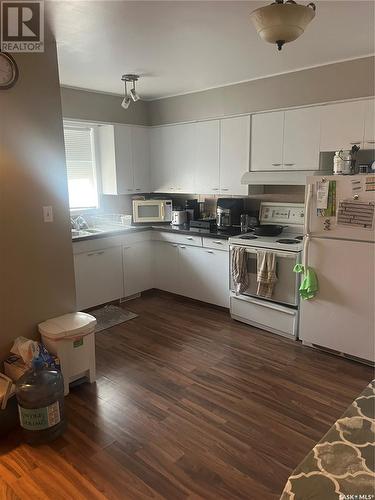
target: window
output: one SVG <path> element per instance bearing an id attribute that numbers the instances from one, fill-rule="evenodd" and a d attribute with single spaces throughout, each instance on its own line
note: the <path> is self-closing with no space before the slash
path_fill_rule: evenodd
<path id="1" fill-rule="evenodd" d="M 64 132 L 67 172 L 70 209 L 98 208 L 98 195 L 97 180 L 95 160 L 95 132 L 94 127 L 64 124 Z"/>

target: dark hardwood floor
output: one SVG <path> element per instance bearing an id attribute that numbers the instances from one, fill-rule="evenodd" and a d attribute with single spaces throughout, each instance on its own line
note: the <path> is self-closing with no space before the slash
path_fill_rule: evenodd
<path id="1" fill-rule="evenodd" d="M 153 291 L 123 306 L 139 314 L 137 318 L 97 335 L 97 383 L 82 385 L 72 389 L 66 401 L 69 426 L 65 435 L 49 445 L 32 448 L 23 444 L 17 434 L 0 443 L 0 499 L 159 498 L 176 499 L 278 499 L 289 474 L 373 377 L 372 368 L 304 347 L 300 344 L 231 320 L 226 311 L 164 293 Z"/>

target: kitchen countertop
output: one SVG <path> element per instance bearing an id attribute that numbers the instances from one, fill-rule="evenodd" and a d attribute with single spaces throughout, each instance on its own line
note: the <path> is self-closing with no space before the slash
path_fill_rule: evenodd
<path id="1" fill-rule="evenodd" d="M 212 230 L 196 228 L 191 228 L 187 225 L 179 226 L 173 226 L 169 224 L 148 225 L 142 226 L 134 226 L 126 228 L 102 230 L 102 231 L 96 233 L 92 233 L 80 236 L 72 237 L 73 243 L 76 242 L 84 241 L 119 235 L 130 234 L 143 231 L 154 230 L 174 233 L 177 234 L 186 234 L 226 240 L 233 236 L 239 235 L 241 230 L 235 231 L 224 231 L 216 229 Z"/>
<path id="2" fill-rule="evenodd" d="M 157 230 L 174 233 L 181 234 L 187 234 L 191 235 L 209 237 L 211 238 L 228 240 L 230 237 L 235 236 L 241 234 L 240 229 L 233 231 L 226 231 L 220 230 L 216 228 L 213 230 L 197 228 L 191 228 L 187 225 L 177 226 L 173 226 L 169 224 L 167 225 L 158 225 L 152 226 L 152 229 Z"/>

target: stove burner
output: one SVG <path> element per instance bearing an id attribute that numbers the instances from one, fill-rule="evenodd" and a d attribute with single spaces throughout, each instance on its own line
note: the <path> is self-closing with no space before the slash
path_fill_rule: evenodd
<path id="1" fill-rule="evenodd" d="M 301 236 L 296 236 L 295 239 L 299 241 L 302 241 L 304 237 L 305 236 L 299 235 Z"/>
<path id="2" fill-rule="evenodd" d="M 276 241 L 277 243 L 288 244 L 296 244 L 299 242 L 295 239 L 290 239 L 284 238 L 286 239 L 280 239 Z"/>
<path id="3" fill-rule="evenodd" d="M 243 235 L 245 236 L 240 236 L 241 239 L 252 240 L 256 239 L 259 237 L 252 235 Z"/>

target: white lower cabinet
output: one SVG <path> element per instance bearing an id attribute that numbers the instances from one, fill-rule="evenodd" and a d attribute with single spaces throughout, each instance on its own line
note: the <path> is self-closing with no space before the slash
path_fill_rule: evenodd
<path id="1" fill-rule="evenodd" d="M 124 288 L 124 296 L 128 297 L 153 287 L 152 271 L 151 264 L 151 241 L 141 241 L 136 243 L 126 244 L 123 248 L 123 266 Z"/>
<path id="2" fill-rule="evenodd" d="M 189 245 L 158 241 L 153 241 L 153 248 L 154 286 L 159 289 L 178 294 L 198 300 L 225 307 L 229 307 L 229 253 L 225 250 L 219 250 Z"/>
<path id="3" fill-rule="evenodd" d="M 152 259 L 151 259 L 154 277 L 154 286 L 158 289 L 178 294 L 180 293 L 179 282 L 178 248 L 178 244 L 161 241 L 153 241 L 152 244 Z"/>
<path id="4" fill-rule="evenodd" d="M 122 250 L 120 246 L 101 249 L 80 253 L 74 255 L 74 260 L 76 291 L 76 302 L 77 310 L 82 310 L 115 300 L 123 296 Z"/>
<path id="5" fill-rule="evenodd" d="M 77 300 L 77 309 L 82 310 L 125 297 L 129 297 L 154 287 L 166 291 L 224 307 L 229 307 L 229 259 L 228 242 L 224 240 L 217 240 L 186 235 L 175 235 L 167 232 L 153 233 L 144 232 L 127 236 L 122 239 L 93 240 L 74 244 L 74 258 Z"/>
<path id="6" fill-rule="evenodd" d="M 203 251 L 202 247 L 198 247 L 186 245 L 179 245 L 178 250 L 178 262 L 179 272 L 180 294 L 198 300 L 204 301 L 203 278 L 202 274 L 203 268 Z"/>
<path id="7" fill-rule="evenodd" d="M 202 265 L 202 278 L 204 294 L 204 301 L 225 307 L 229 307 L 229 252 L 227 251 L 203 248 L 203 257 L 201 261 Z"/>

